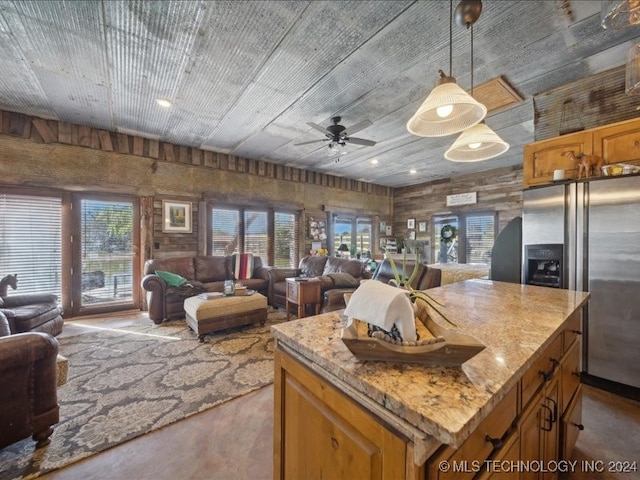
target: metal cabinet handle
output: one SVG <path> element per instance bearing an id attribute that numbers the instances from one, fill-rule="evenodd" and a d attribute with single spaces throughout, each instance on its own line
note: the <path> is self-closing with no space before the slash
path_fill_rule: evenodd
<path id="1" fill-rule="evenodd" d="M 541 408 L 549 412 L 549 418 L 544 417 L 542 418 L 545 423 L 539 427 L 541 428 L 541 429 L 548 432 L 552 430 L 553 424 L 553 413 L 552 409 L 548 406 L 544 404 L 541 404 Z M 546 422 L 548 422 L 548 426 L 547 424 Z"/>
<path id="2" fill-rule="evenodd" d="M 582 335 L 582 331 L 578 330 L 571 330 L 571 332 L 576 334 L 577 335 Z"/>
<path id="3" fill-rule="evenodd" d="M 551 364 L 552 362 L 552 367 L 550 371 L 548 372 L 541 370 L 540 369 L 538 373 L 543 376 L 543 379 L 545 383 L 552 379 L 552 378 L 559 363 L 558 359 L 550 358 Z"/>
<path id="4" fill-rule="evenodd" d="M 486 441 L 492 444 L 492 445 L 495 449 L 499 449 L 502 448 L 503 443 L 501 439 L 499 438 L 493 438 L 486 434 L 485 437 L 485 441 Z"/>
<path id="5" fill-rule="evenodd" d="M 584 426 L 581 424 L 577 424 L 573 422 L 571 422 L 571 424 L 578 428 L 580 431 L 584 430 Z"/>

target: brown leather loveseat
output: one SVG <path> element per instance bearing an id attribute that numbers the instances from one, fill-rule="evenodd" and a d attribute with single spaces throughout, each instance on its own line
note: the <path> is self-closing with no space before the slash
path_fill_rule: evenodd
<path id="1" fill-rule="evenodd" d="M 224 280 L 235 280 L 232 268 L 232 256 L 189 256 L 161 259 L 150 259 L 145 262 L 141 284 L 146 293 L 150 320 L 157 324 L 167 319 L 183 318 L 185 314 L 183 303 L 185 298 L 204 292 L 223 292 Z M 248 289 L 256 290 L 266 296 L 268 289 L 268 279 L 267 272 L 270 268 L 263 265 L 260 257 L 253 256 L 253 270 L 251 278 L 240 280 Z M 171 286 L 162 278 L 154 273 L 158 271 L 171 272 L 187 279 L 187 284 L 180 286 Z"/>
<path id="2" fill-rule="evenodd" d="M 36 448 L 47 445 L 54 426 L 59 420 L 59 409 L 57 401 L 56 368 L 56 360 L 58 349 L 58 342 L 51 334 L 38 332 L 11 334 L 8 321 L 4 314 L 0 311 L 0 383 L 2 387 L 0 391 L 0 449 L 30 436 L 37 442 Z"/>
<path id="3" fill-rule="evenodd" d="M 365 273 L 364 265 L 361 261 L 327 256 L 308 256 L 301 260 L 297 269 L 289 268 L 273 268 L 268 272 L 269 278 L 269 303 L 275 307 L 286 307 L 286 278 L 302 276 L 310 278 L 318 277 L 321 281 L 321 311 L 326 312 L 340 309 L 345 307 L 343 293 L 352 292 L 359 286 L 360 280 L 367 277 Z"/>

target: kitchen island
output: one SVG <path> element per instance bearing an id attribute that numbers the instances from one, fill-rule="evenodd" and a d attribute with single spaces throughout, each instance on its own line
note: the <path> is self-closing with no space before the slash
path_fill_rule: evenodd
<path id="1" fill-rule="evenodd" d="M 456 330 L 474 337 L 487 347 L 460 367 L 431 367 L 409 363 L 359 362 L 339 339 L 346 318 L 338 311 L 273 326 L 272 331 L 276 339 L 274 445 L 274 478 L 457 478 L 496 478 L 487 461 L 502 459 L 543 462 L 570 456 L 581 422 L 579 376 L 582 312 L 589 293 L 473 279 L 428 290 L 429 294 L 443 304 L 445 313 L 457 326 Z M 500 472 L 500 478 L 541 478 L 539 474 L 510 476 Z M 434 320 L 446 328 L 446 323 L 436 316 Z"/>

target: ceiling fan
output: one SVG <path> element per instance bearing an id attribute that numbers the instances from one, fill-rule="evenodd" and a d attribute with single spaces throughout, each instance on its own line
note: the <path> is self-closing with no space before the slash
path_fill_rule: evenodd
<path id="1" fill-rule="evenodd" d="M 357 124 L 347 128 L 340 124 L 341 116 L 331 117 L 332 125 L 325 128 L 312 122 L 307 122 L 308 125 L 324 134 L 327 138 L 319 140 L 315 140 L 294 144 L 297 146 L 310 144 L 329 141 L 328 145 L 331 152 L 340 153 L 344 153 L 339 150 L 343 150 L 347 143 L 366 146 L 373 146 L 377 143 L 375 141 L 359 138 L 349 136 L 372 125 L 372 122 L 368 120 L 363 121 Z"/>

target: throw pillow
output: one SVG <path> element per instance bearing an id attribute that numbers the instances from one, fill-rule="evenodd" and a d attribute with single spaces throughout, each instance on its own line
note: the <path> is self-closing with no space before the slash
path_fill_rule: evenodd
<path id="1" fill-rule="evenodd" d="M 156 270 L 155 274 L 162 278 L 166 283 L 170 286 L 178 287 L 183 285 L 189 281 L 187 279 L 177 274 L 171 272 Z"/>
<path id="2" fill-rule="evenodd" d="M 330 273 L 326 276 L 328 276 L 333 280 L 335 288 L 356 288 L 360 285 L 360 281 L 355 278 L 349 273 Z"/>
<path id="3" fill-rule="evenodd" d="M 253 254 L 249 253 L 240 254 L 235 252 L 232 256 L 232 268 L 234 275 L 234 279 L 239 280 L 248 279 L 252 278 L 252 275 L 254 267 L 254 263 Z"/>

